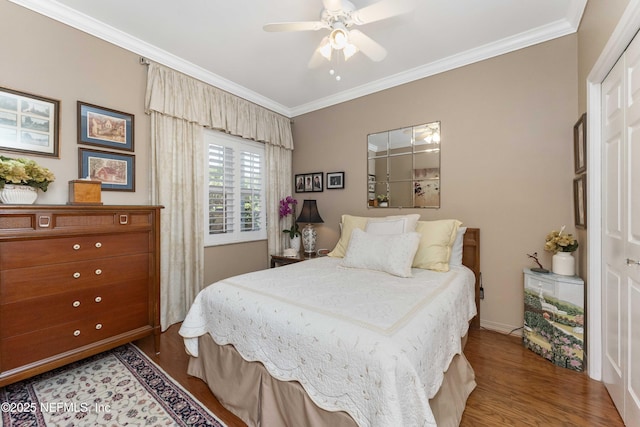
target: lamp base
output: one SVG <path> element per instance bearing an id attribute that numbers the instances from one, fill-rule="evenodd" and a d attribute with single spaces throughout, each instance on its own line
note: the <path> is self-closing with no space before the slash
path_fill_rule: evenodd
<path id="1" fill-rule="evenodd" d="M 310 255 L 316 252 L 316 245 L 317 233 L 313 225 L 308 223 L 302 230 L 302 239 L 305 253 Z"/>

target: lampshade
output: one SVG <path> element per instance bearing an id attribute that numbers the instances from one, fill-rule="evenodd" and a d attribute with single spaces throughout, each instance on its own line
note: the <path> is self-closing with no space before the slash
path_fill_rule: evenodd
<path id="1" fill-rule="evenodd" d="M 296 222 L 305 223 L 309 224 L 312 223 L 322 223 L 324 222 L 320 216 L 318 210 L 316 200 L 304 200 L 301 212 Z"/>

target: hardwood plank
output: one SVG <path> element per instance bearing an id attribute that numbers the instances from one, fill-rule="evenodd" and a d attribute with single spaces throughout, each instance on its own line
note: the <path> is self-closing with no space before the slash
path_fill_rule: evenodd
<path id="1" fill-rule="evenodd" d="M 523 347 L 520 338 L 486 330 L 475 330 L 471 329 L 465 353 L 475 371 L 478 385 L 468 400 L 461 424 L 464 427 L 493 426 L 600 426 L 615 427 L 624 425 L 603 384 L 592 380 L 586 374 L 558 367 Z M 211 393 L 205 383 L 186 374 L 188 359 L 181 338 L 178 334 L 179 324 L 172 326 L 161 335 L 160 354 L 154 354 L 153 337 L 147 337 L 135 342 L 140 348 L 230 427 L 245 427 L 244 423 L 224 408 Z"/>

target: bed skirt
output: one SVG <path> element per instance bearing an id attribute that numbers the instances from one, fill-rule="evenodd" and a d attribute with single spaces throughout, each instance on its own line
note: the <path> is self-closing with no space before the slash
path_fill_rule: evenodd
<path id="1" fill-rule="evenodd" d="M 246 362 L 232 345 L 219 346 L 209 334 L 199 337 L 199 357 L 191 357 L 188 366 L 188 374 L 199 378 L 206 382 L 213 393 L 223 406 L 240 418 L 250 427 L 303 426 L 357 427 L 355 421 L 345 412 L 331 412 L 318 407 L 307 395 L 302 386 L 297 381 L 281 381 L 272 377 L 260 362 Z M 460 354 L 455 356 L 445 374 L 441 388 L 429 403 L 439 427 L 459 426 L 468 397 L 476 385 L 474 372 L 464 355 Z"/>

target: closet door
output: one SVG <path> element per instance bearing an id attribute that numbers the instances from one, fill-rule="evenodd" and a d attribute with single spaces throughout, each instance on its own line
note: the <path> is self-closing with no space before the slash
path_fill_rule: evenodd
<path id="1" fill-rule="evenodd" d="M 603 228 L 602 232 L 603 250 L 602 280 L 603 286 L 603 380 L 614 402 L 628 427 L 640 427 L 640 38 L 632 43 L 602 84 L 603 198 Z"/>

